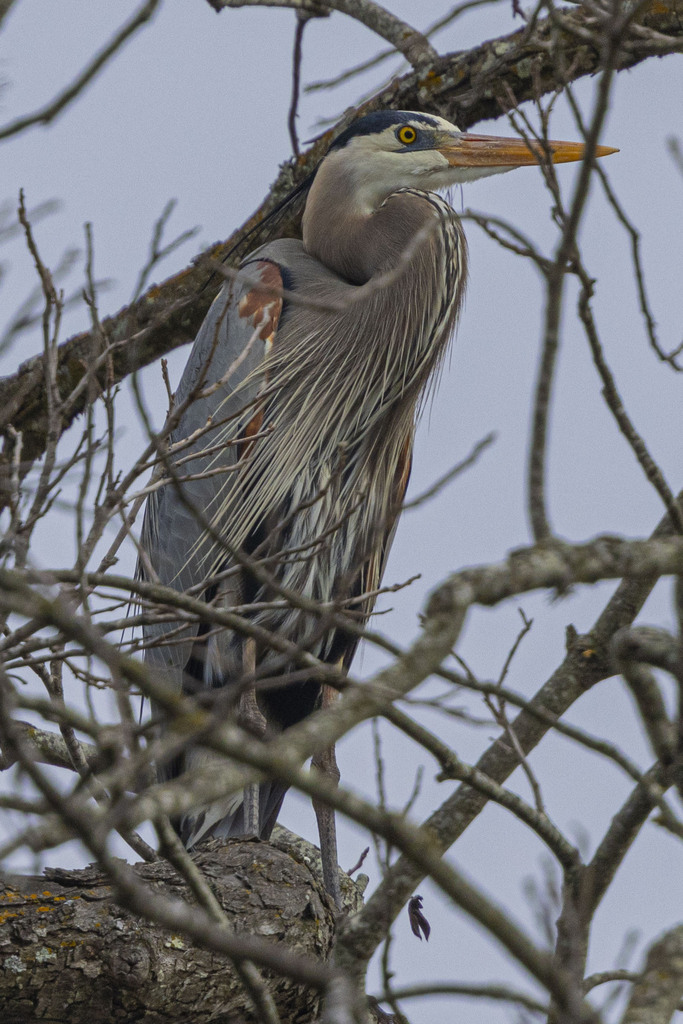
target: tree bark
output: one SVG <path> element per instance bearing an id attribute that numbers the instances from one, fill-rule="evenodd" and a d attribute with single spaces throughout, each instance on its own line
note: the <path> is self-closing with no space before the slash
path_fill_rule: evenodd
<path id="1" fill-rule="evenodd" d="M 104 1024 L 144 1019 L 147 1024 L 190 1020 L 194 1023 L 254 1021 L 247 995 L 227 958 L 193 945 L 182 937 L 144 922 L 117 906 L 114 890 L 96 865 L 83 870 L 48 869 L 39 877 L 11 877 L 0 887 L 0 1020 L 17 1024 L 49 1021 L 53 1024 Z M 284 944 L 290 950 L 325 962 L 331 950 L 335 924 L 334 912 L 316 871 L 316 849 L 279 828 L 274 844 L 246 840 L 207 844 L 194 859 L 213 888 L 235 932 L 243 932 Z M 262 976 L 284 1022 L 309 1021 L 316 1019 L 320 993 L 306 986 L 264 970 Z M 146 883 L 152 900 L 155 892 L 192 902 L 187 885 L 167 862 L 137 865 L 136 872 Z M 353 908 L 360 904 L 360 889 L 348 882 L 344 889 Z"/>

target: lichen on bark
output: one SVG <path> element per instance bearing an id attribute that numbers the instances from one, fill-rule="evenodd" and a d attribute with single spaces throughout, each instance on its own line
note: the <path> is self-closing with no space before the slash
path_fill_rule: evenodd
<path id="1" fill-rule="evenodd" d="M 54 1024 L 107 1024 L 144 1019 L 147 1024 L 192 1019 L 192 1023 L 254 1021 L 246 994 L 229 961 L 224 956 L 198 947 L 180 934 L 171 934 L 120 908 L 106 878 L 95 866 L 82 870 L 47 869 L 42 877 L 12 877 L 0 887 L 0 1018 L 7 1024 L 30 1024 L 48 1020 Z M 315 850 L 306 843 L 303 851 L 280 830 L 277 845 L 251 841 L 209 844 L 194 858 L 219 900 L 233 929 L 285 945 L 290 950 L 325 962 L 334 940 L 335 921 L 333 909 L 316 872 Z M 261 971 L 283 1021 L 315 1020 L 318 1011 L 319 993 L 292 980 Z M 152 901 L 156 892 L 193 903 L 186 884 L 169 864 L 139 864 L 135 871 L 146 884 Z M 353 906 L 361 897 L 348 879 L 344 888 Z"/>

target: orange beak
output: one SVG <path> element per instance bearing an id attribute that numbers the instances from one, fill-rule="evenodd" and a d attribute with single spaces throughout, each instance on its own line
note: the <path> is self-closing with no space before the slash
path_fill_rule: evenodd
<path id="1" fill-rule="evenodd" d="M 544 145 L 533 140 L 527 141 L 521 138 L 508 138 L 462 133 L 456 139 L 451 135 L 447 144 L 438 149 L 451 166 L 464 167 L 485 167 L 489 166 L 512 167 L 539 164 L 548 158 L 548 149 L 553 163 L 561 163 L 582 160 L 586 146 L 582 143 L 558 141 L 549 141 Z M 615 148 L 604 146 L 596 146 L 595 157 L 601 157 L 620 152 Z"/>

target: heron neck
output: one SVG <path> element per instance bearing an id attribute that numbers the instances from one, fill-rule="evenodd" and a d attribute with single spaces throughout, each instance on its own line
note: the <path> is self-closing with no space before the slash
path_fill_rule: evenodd
<path id="1" fill-rule="evenodd" d="M 425 231 L 434 220 L 434 210 L 415 193 L 403 194 L 406 200 L 399 204 L 391 201 L 396 194 L 376 189 L 376 184 L 343 176 L 333 162 L 330 166 L 326 163 L 321 168 L 311 187 L 303 219 L 303 240 L 306 251 L 329 269 L 351 284 L 364 285 L 377 275 L 390 271 L 415 250 L 415 244 L 423 232 L 425 245 L 434 244 Z"/>

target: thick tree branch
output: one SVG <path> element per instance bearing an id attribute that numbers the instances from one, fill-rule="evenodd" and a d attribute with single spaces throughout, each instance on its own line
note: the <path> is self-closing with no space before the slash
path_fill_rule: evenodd
<path id="1" fill-rule="evenodd" d="M 594 913 L 605 894 L 625 856 L 655 805 L 656 792 L 667 789 L 672 783 L 672 773 L 665 770 L 657 763 L 645 775 L 642 783 L 637 786 L 614 817 L 586 869 L 581 882 L 581 908 L 587 928 Z"/>
<path id="2" fill-rule="evenodd" d="M 622 1024 L 669 1024 L 683 997 L 683 924 L 664 934 L 650 949 L 644 971 L 640 980 L 635 983 L 627 1009 L 622 1019 Z"/>
<path id="3" fill-rule="evenodd" d="M 72 1024 L 107 1024 L 134 1019 L 204 1022 L 213 1019 L 218 1005 L 227 1017 L 254 1021 L 245 1011 L 248 1001 L 238 975 L 227 956 L 231 945 L 267 949 L 271 967 L 263 976 L 283 1020 L 315 1019 L 319 1003 L 319 991 L 330 972 L 324 966 L 334 937 L 334 916 L 319 879 L 312 874 L 297 846 L 287 842 L 287 830 L 280 830 L 279 847 L 247 841 L 224 845 L 212 843 L 193 858 L 210 882 L 231 927 L 222 953 L 219 940 L 193 941 L 183 936 L 183 912 L 189 921 L 196 912 L 188 886 L 167 862 L 137 866 L 135 872 L 152 903 L 162 897 L 183 907 L 174 933 L 153 924 L 141 930 L 138 917 L 120 908 L 110 879 L 95 866 L 81 871 L 47 870 L 44 877 L 7 879 L 0 891 L 1 940 L 0 1013 L 3 1020 L 29 1020 L 39 1005 L 41 1019 Z M 289 961 L 307 969 L 296 981 L 296 970 L 287 977 L 278 974 L 278 960 L 285 971 Z M 316 852 L 311 846 L 307 855 L 314 859 Z"/>
<path id="4" fill-rule="evenodd" d="M 16 726 L 22 730 L 26 740 L 35 750 L 37 762 L 73 770 L 73 763 L 65 741 L 61 735 L 55 732 L 39 729 L 26 722 L 15 722 Z M 99 771 L 106 767 L 108 760 L 97 746 L 80 741 L 80 749 L 90 769 L 94 771 Z M 15 762 L 14 758 L 0 749 L 0 772 L 10 768 Z"/>

